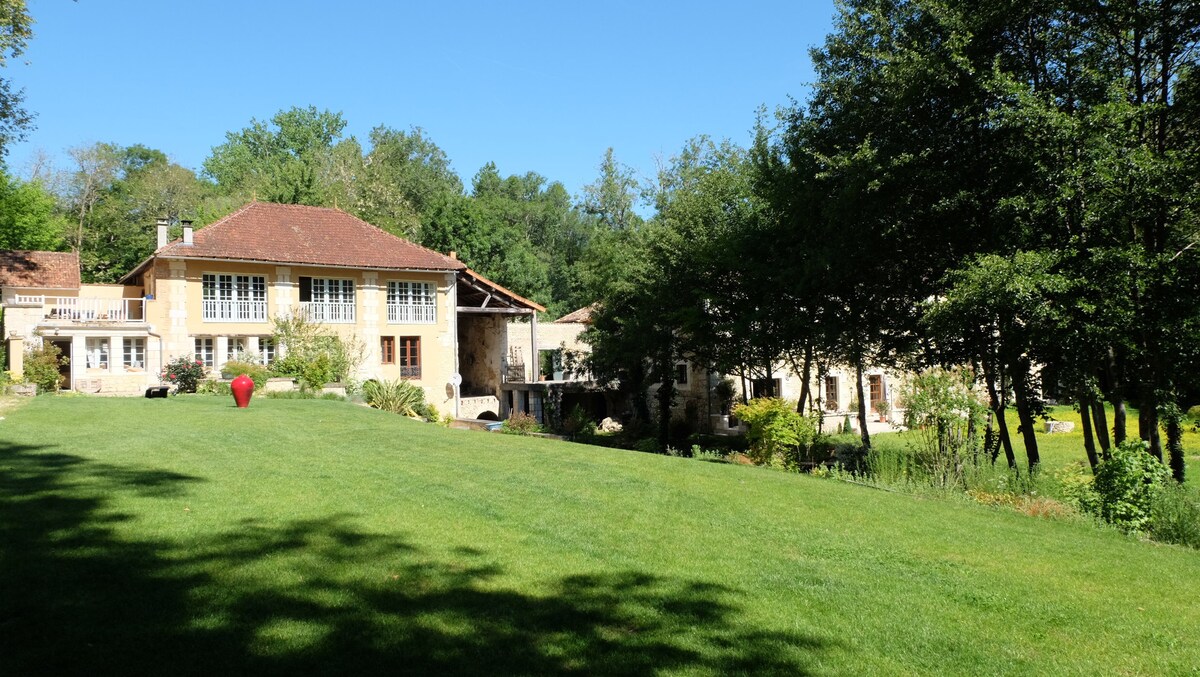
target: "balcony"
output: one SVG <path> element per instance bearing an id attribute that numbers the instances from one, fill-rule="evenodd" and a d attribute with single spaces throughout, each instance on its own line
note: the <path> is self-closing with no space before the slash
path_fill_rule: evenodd
<path id="1" fill-rule="evenodd" d="M 17 304 L 31 306 L 40 306 L 44 307 L 43 319 L 49 321 L 79 323 L 126 323 L 143 322 L 145 318 L 145 302 L 143 298 L 129 299 L 111 299 L 80 297 L 68 297 L 17 295 L 14 300 Z"/>
<path id="2" fill-rule="evenodd" d="M 398 304 L 387 304 L 387 321 L 391 324 L 436 324 L 436 306 L 432 305 Z"/>
<path id="3" fill-rule="evenodd" d="M 207 322 L 267 322 L 267 305 L 265 301 L 252 301 L 205 299 L 203 303 L 203 320 Z"/>
<path id="4" fill-rule="evenodd" d="M 313 321 L 335 324 L 352 324 L 356 322 L 355 303 L 311 302 L 302 302 L 300 305 L 305 317 Z"/>

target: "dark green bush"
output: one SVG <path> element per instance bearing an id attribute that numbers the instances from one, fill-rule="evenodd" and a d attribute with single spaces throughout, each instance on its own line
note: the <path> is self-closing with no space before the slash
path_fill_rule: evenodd
<path id="1" fill-rule="evenodd" d="M 1145 443 L 1140 440 L 1132 440 L 1124 443 L 1113 449 L 1111 458 L 1100 463 L 1096 469 L 1093 487 L 1098 499 L 1094 509 L 1101 518 L 1125 531 L 1138 532 L 1148 527 L 1151 517 L 1151 507 L 1156 493 L 1164 487 L 1169 477 L 1169 470 L 1146 450 Z"/>
<path id="2" fill-rule="evenodd" d="M 1193 487 L 1189 487 L 1168 481 L 1159 491 L 1155 492 L 1151 504 L 1151 517 L 1149 525 L 1149 533 L 1155 541 L 1182 545 L 1200 549 L 1200 493 Z"/>

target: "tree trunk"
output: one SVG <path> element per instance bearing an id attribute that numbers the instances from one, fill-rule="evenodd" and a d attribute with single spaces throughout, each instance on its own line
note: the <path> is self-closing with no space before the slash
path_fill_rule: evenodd
<path id="1" fill-rule="evenodd" d="M 1167 450 L 1169 454 L 1169 465 L 1174 479 L 1181 484 L 1185 481 L 1185 462 L 1183 445 L 1182 412 L 1173 401 L 1164 406 L 1163 416 L 1167 437 Z"/>
<path id="2" fill-rule="evenodd" d="M 1102 458 L 1106 460 L 1110 457 L 1110 451 L 1111 447 L 1105 409 L 1103 404 L 1093 393 L 1089 393 L 1088 402 L 1090 406 L 1096 438 L 1101 452 Z"/>
<path id="3" fill-rule="evenodd" d="M 1112 404 L 1114 409 L 1113 429 L 1113 436 L 1112 445 L 1117 446 L 1125 442 L 1127 437 L 1126 412 L 1126 406 L 1122 393 L 1119 372 L 1119 366 L 1117 362 L 1114 349 L 1110 346 L 1108 350 L 1106 371 L 1108 376 L 1109 388 L 1109 400 Z"/>
<path id="4" fill-rule="evenodd" d="M 802 415 L 805 413 L 805 407 L 811 395 L 810 388 L 810 380 L 813 352 L 811 343 L 805 345 L 802 369 L 802 385 L 796 411 Z"/>
<path id="5" fill-rule="evenodd" d="M 666 452 L 670 443 L 671 406 L 674 400 L 675 393 L 674 368 L 674 361 L 669 355 L 659 360 L 658 370 L 660 386 L 656 395 L 658 402 L 658 439 L 660 451 Z"/>
<path id="6" fill-rule="evenodd" d="M 1015 456 L 1008 430 L 1005 415 L 1006 406 L 996 386 L 996 373 L 985 364 L 984 371 L 991 409 L 995 415 L 1000 445 L 1004 450 L 1008 466 L 1012 469 L 1016 470 Z"/>
<path id="7" fill-rule="evenodd" d="M 856 371 L 856 380 L 855 384 L 858 401 L 858 419 L 860 427 L 860 434 L 864 449 L 870 450 L 870 438 L 867 427 L 868 422 L 866 402 L 864 397 L 863 382 L 863 360 L 860 352 L 857 357 L 855 365 Z"/>
<path id="8" fill-rule="evenodd" d="M 1159 432 L 1159 423 L 1157 395 L 1155 389 L 1151 383 L 1144 383 L 1141 389 L 1141 400 L 1139 404 L 1139 416 L 1138 421 L 1139 437 L 1149 445 L 1149 452 L 1161 462 L 1163 458 L 1162 442 Z"/>
<path id="9" fill-rule="evenodd" d="M 1014 362 L 1013 385 L 1016 407 L 1020 424 L 1019 432 L 1022 436 L 1027 456 L 1030 474 L 1034 473 L 1040 463 L 1040 456 L 1035 431 L 1032 396 L 1029 387 L 1029 363 L 1022 357 Z"/>
<path id="10" fill-rule="evenodd" d="M 1089 395 L 1085 391 L 1080 393 L 1079 400 L 1079 408 L 1081 416 L 1081 421 L 1085 450 L 1091 468 L 1094 473 L 1098 464 L 1098 460 L 1095 443 L 1093 437 L 1091 407 Z"/>

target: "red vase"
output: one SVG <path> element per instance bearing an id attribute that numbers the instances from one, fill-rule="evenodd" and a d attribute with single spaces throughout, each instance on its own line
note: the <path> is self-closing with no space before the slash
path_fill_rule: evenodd
<path id="1" fill-rule="evenodd" d="M 241 374 L 231 382 L 231 388 L 232 393 L 238 408 L 244 408 L 248 407 L 254 388 L 254 382 L 245 374 Z"/>

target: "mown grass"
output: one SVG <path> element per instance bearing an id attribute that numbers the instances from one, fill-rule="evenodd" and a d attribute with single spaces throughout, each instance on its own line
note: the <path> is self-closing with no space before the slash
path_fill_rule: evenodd
<path id="1" fill-rule="evenodd" d="M 1193 602 L 1200 561 L 1195 551 L 1143 542 L 1071 521 L 1037 520 L 982 506 L 924 499 L 756 468 L 709 463 L 536 439 L 448 430 L 342 402 L 257 399 L 243 411 L 224 398 L 186 397 L 164 401 L 42 397 L 5 415 L 0 434 L 0 674 L 392 674 L 399 672 L 466 674 L 1180 674 L 1200 667 L 1200 609 Z"/>

